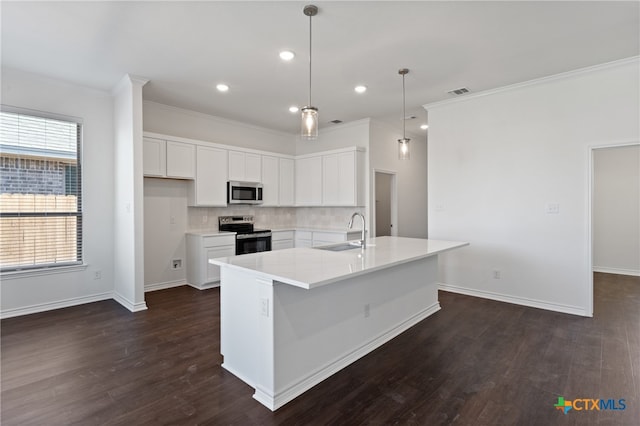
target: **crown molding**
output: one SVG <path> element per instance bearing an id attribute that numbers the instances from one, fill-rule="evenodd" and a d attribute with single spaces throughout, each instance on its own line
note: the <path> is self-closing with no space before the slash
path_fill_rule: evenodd
<path id="1" fill-rule="evenodd" d="M 582 68 L 549 76 L 518 83 L 484 91 L 470 94 L 455 98 L 424 104 L 423 107 L 426 110 L 432 109 L 469 100 L 531 86 L 568 78 L 597 71 L 608 69 L 631 64 L 636 64 L 640 65 L 640 55 L 627 58 Z"/>

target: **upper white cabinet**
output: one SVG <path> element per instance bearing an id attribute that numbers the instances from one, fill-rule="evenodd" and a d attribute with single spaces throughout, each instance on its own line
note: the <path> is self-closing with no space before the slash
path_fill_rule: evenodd
<path id="1" fill-rule="evenodd" d="M 143 140 L 143 175 L 150 177 L 162 177 L 180 179 L 195 179 L 195 145 L 187 143 L 145 137 Z"/>
<path id="2" fill-rule="evenodd" d="M 295 164 L 293 159 L 287 158 L 279 158 L 279 206 L 294 206 L 295 202 Z"/>
<path id="3" fill-rule="evenodd" d="M 360 206 L 364 205 L 364 154 L 360 151 L 353 151 L 324 155 L 322 156 L 322 204 L 325 206 Z"/>
<path id="4" fill-rule="evenodd" d="M 143 176 L 162 177 L 166 176 L 166 141 L 164 140 L 149 138 L 143 138 Z"/>
<path id="5" fill-rule="evenodd" d="M 295 204 L 298 206 L 318 206 L 322 205 L 322 155 L 299 158 L 295 159 Z"/>
<path id="6" fill-rule="evenodd" d="M 188 202 L 189 206 L 227 206 L 227 191 L 226 186 L 228 171 L 228 151 L 223 149 L 198 145 L 196 148 L 196 176 L 195 181 L 191 183 L 189 187 Z"/>
<path id="7" fill-rule="evenodd" d="M 290 158 L 286 158 L 274 156 L 262 155 L 262 171 L 263 197 L 263 206 L 294 206 L 294 160 Z"/>
<path id="8" fill-rule="evenodd" d="M 195 179 L 195 155 L 196 149 L 195 145 L 186 143 L 168 140 L 166 143 L 166 176 L 172 178 L 191 179 Z"/>
<path id="9" fill-rule="evenodd" d="M 302 157 L 296 159 L 295 176 L 295 202 L 297 206 L 364 206 L 365 178 L 364 164 L 365 158 L 363 151 L 353 149 L 335 151 Z"/>
<path id="10" fill-rule="evenodd" d="M 279 159 L 278 157 L 263 155 L 262 158 L 262 172 L 261 181 L 263 185 L 263 206 L 279 206 L 279 188 L 280 184 L 279 175 Z"/>
<path id="11" fill-rule="evenodd" d="M 256 182 L 261 182 L 262 175 L 261 170 L 262 163 L 260 154 L 237 151 L 228 151 L 228 158 L 229 165 L 228 174 L 228 180 L 233 181 Z"/>

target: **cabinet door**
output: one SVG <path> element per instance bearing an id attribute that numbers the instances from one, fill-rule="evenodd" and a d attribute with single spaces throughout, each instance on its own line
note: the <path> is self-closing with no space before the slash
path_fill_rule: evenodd
<path id="1" fill-rule="evenodd" d="M 193 144 L 171 141 L 166 141 L 166 173 L 167 177 L 186 179 L 193 179 L 195 176 L 195 147 Z"/>
<path id="2" fill-rule="evenodd" d="M 245 153 L 236 151 L 229 151 L 228 155 L 229 157 L 229 167 L 228 180 L 235 181 L 245 181 Z"/>
<path id="3" fill-rule="evenodd" d="M 272 244 L 272 250 L 280 250 L 289 248 L 293 248 L 294 246 L 293 240 L 282 240 L 280 241 L 273 241 Z"/>
<path id="4" fill-rule="evenodd" d="M 151 176 L 162 177 L 166 176 L 166 141 L 152 138 L 143 138 L 143 176 Z"/>
<path id="5" fill-rule="evenodd" d="M 341 178 L 343 173 L 340 167 L 338 154 L 333 154 L 329 155 L 324 155 L 322 158 L 323 171 L 322 176 L 322 204 L 325 206 L 336 206 L 341 204 L 339 202 L 341 198 L 339 193 L 342 189 L 343 183 Z"/>
<path id="6" fill-rule="evenodd" d="M 209 259 L 215 258 L 235 255 L 235 245 L 230 247 L 225 247 L 207 248 L 205 252 L 206 253 L 205 258 L 203 261 L 206 262 L 206 278 L 205 276 L 206 283 L 208 283 L 220 280 L 220 266 L 209 264 Z"/>
<path id="7" fill-rule="evenodd" d="M 356 197 L 356 175 L 358 171 L 356 167 L 355 152 L 345 152 L 337 155 L 337 165 L 339 172 L 339 189 L 337 193 L 338 197 L 336 201 L 338 206 L 354 206 L 357 204 Z"/>
<path id="8" fill-rule="evenodd" d="M 279 197 L 279 162 L 277 157 L 267 156 L 262 156 L 262 172 L 261 181 L 263 185 L 263 206 L 277 206 Z"/>
<path id="9" fill-rule="evenodd" d="M 203 206 L 226 206 L 227 202 L 226 195 L 226 186 L 228 170 L 228 155 L 226 150 L 202 146 L 197 146 L 195 190 L 193 194 L 190 193 L 190 205 Z"/>
<path id="10" fill-rule="evenodd" d="M 245 153 L 245 170 L 244 181 L 251 182 L 261 182 L 261 155 L 257 154 Z"/>
<path id="11" fill-rule="evenodd" d="M 296 159 L 295 173 L 296 177 L 295 182 L 295 195 L 296 205 L 305 206 L 312 206 L 321 205 L 322 199 L 322 156 L 312 157 Z"/>
<path id="12" fill-rule="evenodd" d="M 295 201 L 294 198 L 294 187 L 295 189 L 294 180 L 294 159 L 280 158 L 279 161 L 279 206 L 293 206 Z"/>

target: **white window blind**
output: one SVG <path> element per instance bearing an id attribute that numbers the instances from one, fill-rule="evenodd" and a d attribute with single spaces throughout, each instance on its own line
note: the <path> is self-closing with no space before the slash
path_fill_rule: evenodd
<path id="1" fill-rule="evenodd" d="M 82 203 L 81 142 L 82 126 L 79 121 L 54 118 L 41 114 L 2 107 L 0 114 L 0 268 L 1 272 L 72 265 L 82 263 Z"/>

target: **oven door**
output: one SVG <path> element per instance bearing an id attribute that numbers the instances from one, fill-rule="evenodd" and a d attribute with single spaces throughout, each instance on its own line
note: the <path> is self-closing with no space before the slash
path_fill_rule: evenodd
<path id="1" fill-rule="evenodd" d="M 270 231 L 265 233 L 243 234 L 238 234 L 236 237 L 236 255 L 239 255 L 253 253 L 267 251 L 271 251 L 271 235 Z"/>

